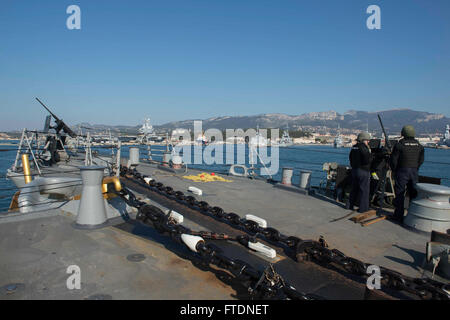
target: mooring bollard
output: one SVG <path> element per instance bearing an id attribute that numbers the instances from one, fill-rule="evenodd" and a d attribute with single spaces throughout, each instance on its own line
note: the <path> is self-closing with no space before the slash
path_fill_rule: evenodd
<path id="1" fill-rule="evenodd" d="M 137 166 L 140 162 L 140 151 L 138 147 L 130 147 L 129 150 L 129 161 L 128 166 Z"/>
<path id="2" fill-rule="evenodd" d="M 445 233 L 450 229 L 450 205 L 449 201 L 450 193 L 450 188 L 445 186 L 423 183 L 418 183 L 416 187 L 418 194 L 417 198 L 412 201 L 407 214 L 404 220 L 404 224 L 420 231 L 430 232 L 433 230 L 440 232 Z"/>
<path id="3" fill-rule="evenodd" d="M 103 174 L 105 167 L 99 166 L 84 166 L 80 167 L 80 171 L 83 184 L 80 203 L 76 220 L 75 227 L 85 229 L 98 228 L 103 226 L 106 224 L 107 218 L 106 210 L 102 193 L 102 184 Z"/>
<path id="4" fill-rule="evenodd" d="M 284 185 L 292 185 L 293 168 L 285 167 L 283 168 L 282 169 L 282 182 L 280 182 Z"/>
<path id="5" fill-rule="evenodd" d="M 311 171 L 303 170 L 300 171 L 300 176 L 299 187 L 305 189 L 309 189 L 310 185 Z"/>

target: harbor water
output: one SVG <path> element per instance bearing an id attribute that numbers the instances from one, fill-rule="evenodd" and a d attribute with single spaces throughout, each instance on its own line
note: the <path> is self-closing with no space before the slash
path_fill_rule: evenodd
<path id="1" fill-rule="evenodd" d="M 292 180 L 293 184 L 298 184 L 299 180 L 300 170 L 307 170 L 312 171 L 311 178 L 311 185 L 316 186 L 326 179 L 326 173 L 322 168 L 324 162 L 335 162 L 345 165 L 349 165 L 348 155 L 351 148 L 342 148 L 336 149 L 331 146 L 319 145 L 303 145 L 301 146 L 295 146 L 279 148 L 279 169 L 277 173 L 271 177 L 275 180 L 281 181 L 281 172 L 283 167 L 289 167 L 294 169 Z M 450 186 L 450 150 L 425 148 L 425 162 L 420 169 L 419 174 L 426 176 L 441 178 L 441 185 Z M 16 155 L 17 145 L 9 145 L 10 141 L 2 143 L 7 145 L 2 145 L 0 155 L 0 209 L 2 213 L 7 210 L 9 206 L 11 198 L 17 190 L 14 186 L 13 183 L 5 178 L 6 171 L 13 163 Z M 221 145 L 216 148 L 222 148 L 223 160 L 218 164 L 191 164 L 187 167 L 215 172 L 220 174 L 224 174 L 228 172 L 230 165 L 226 163 L 227 158 L 226 145 Z M 166 146 L 154 145 L 151 147 L 153 160 L 161 161 L 163 153 L 166 149 Z M 147 158 L 147 153 L 146 146 L 139 146 L 141 158 Z M 102 155 L 110 155 L 111 149 L 100 148 L 96 150 Z M 123 146 L 121 153 L 123 157 L 128 157 L 128 151 L 130 146 Z M 190 150 L 192 160 L 198 150 L 191 146 L 184 150 Z M 245 145 L 245 161 L 247 166 L 249 166 L 248 148 Z M 234 145 L 232 150 L 234 150 L 234 159 L 237 159 L 237 145 Z M 261 168 L 259 161 L 254 167 Z M 270 160 L 270 149 L 269 147 L 268 157 Z M 206 147 L 202 147 L 202 155 Z M 216 156 L 213 152 L 211 156 Z"/>

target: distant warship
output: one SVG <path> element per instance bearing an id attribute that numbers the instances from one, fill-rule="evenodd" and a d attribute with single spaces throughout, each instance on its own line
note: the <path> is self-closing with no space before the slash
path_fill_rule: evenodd
<path id="1" fill-rule="evenodd" d="M 334 140 L 333 144 L 334 148 L 339 148 L 344 147 L 344 142 L 341 136 L 340 131 L 340 125 L 338 125 L 338 131 L 337 135 Z"/>
<path id="2" fill-rule="evenodd" d="M 283 133 L 279 143 L 278 145 L 279 147 L 283 147 L 292 146 L 293 144 L 292 138 L 289 135 L 289 133 L 288 126 L 287 126 Z"/>
<path id="3" fill-rule="evenodd" d="M 447 125 L 446 128 L 446 132 L 445 130 L 444 136 L 439 144 L 442 145 L 446 145 L 444 146 L 450 147 L 450 125 Z"/>

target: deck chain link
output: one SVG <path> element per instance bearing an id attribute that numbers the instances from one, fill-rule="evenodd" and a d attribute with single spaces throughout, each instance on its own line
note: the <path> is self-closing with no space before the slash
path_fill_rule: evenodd
<path id="1" fill-rule="evenodd" d="M 248 291 L 251 297 L 255 299 L 309 300 L 325 299 L 317 295 L 304 293 L 300 292 L 284 281 L 282 277 L 275 272 L 272 265 L 262 272 L 256 269 L 246 262 L 236 259 L 232 259 L 224 255 L 219 247 L 212 243 L 199 242 L 196 247 L 197 252 L 203 264 L 207 266 L 214 265 L 222 269 L 228 270 Z M 181 234 L 197 235 L 201 235 L 203 239 L 226 240 L 232 240 L 244 244 L 248 241 L 248 236 L 244 235 L 233 238 L 227 235 L 214 233 L 206 231 L 193 231 L 179 224 L 167 214 L 166 214 L 159 208 L 141 201 L 127 188 L 124 186 L 120 192 L 114 191 L 129 205 L 139 210 L 136 219 L 144 224 L 153 226 L 160 234 L 168 234 L 170 238 L 179 243 L 183 243 L 181 239 Z M 270 274 L 266 271 L 270 268 Z"/>

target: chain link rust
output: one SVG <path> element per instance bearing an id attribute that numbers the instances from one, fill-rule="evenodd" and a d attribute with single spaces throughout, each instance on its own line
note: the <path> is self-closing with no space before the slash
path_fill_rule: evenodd
<path id="1" fill-rule="evenodd" d="M 222 222 L 245 231 L 255 238 L 262 235 L 267 241 L 280 247 L 290 249 L 297 261 L 314 261 L 329 267 L 338 267 L 348 273 L 360 277 L 367 277 L 367 267 L 372 264 L 365 263 L 357 259 L 348 256 L 336 249 L 330 249 L 322 237 L 319 241 L 311 240 L 304 240 L 295 236 L 288 236 L 284 235 L 274 228 L 270 227 L 264 228 L 254 222 L 241 217 L 235 213 L 231 212 L 227 213 L 222 208 L 215 206 L 211 207 L 206 201 L 199 201 L 192 196 L 186 196 L 182 191 L 176 191 L 160 182 L 151 179 L 147 184 L 144 179 L 148 176 L 140 174 L 136 169 L 130 169 L 121 165 L 120 172 L 121 176 L 131 179 L 140 185 L 190 207 L 202 213 L 215 218 Z M 382 280 L 381 279 L 382 286 L 399 291 L 404 291 L 426 300 L 430 299 L 449 300 L 449 296 L 444 289 L 445 284 L 428 278 L 412 278 L 386 268 L 380 267 Z M 242 243 L 248 242 L 249 237 L 241 237 L 238 241 Z M 137 208 L 143 204 L 143 202 L 136 201 Z"/>

